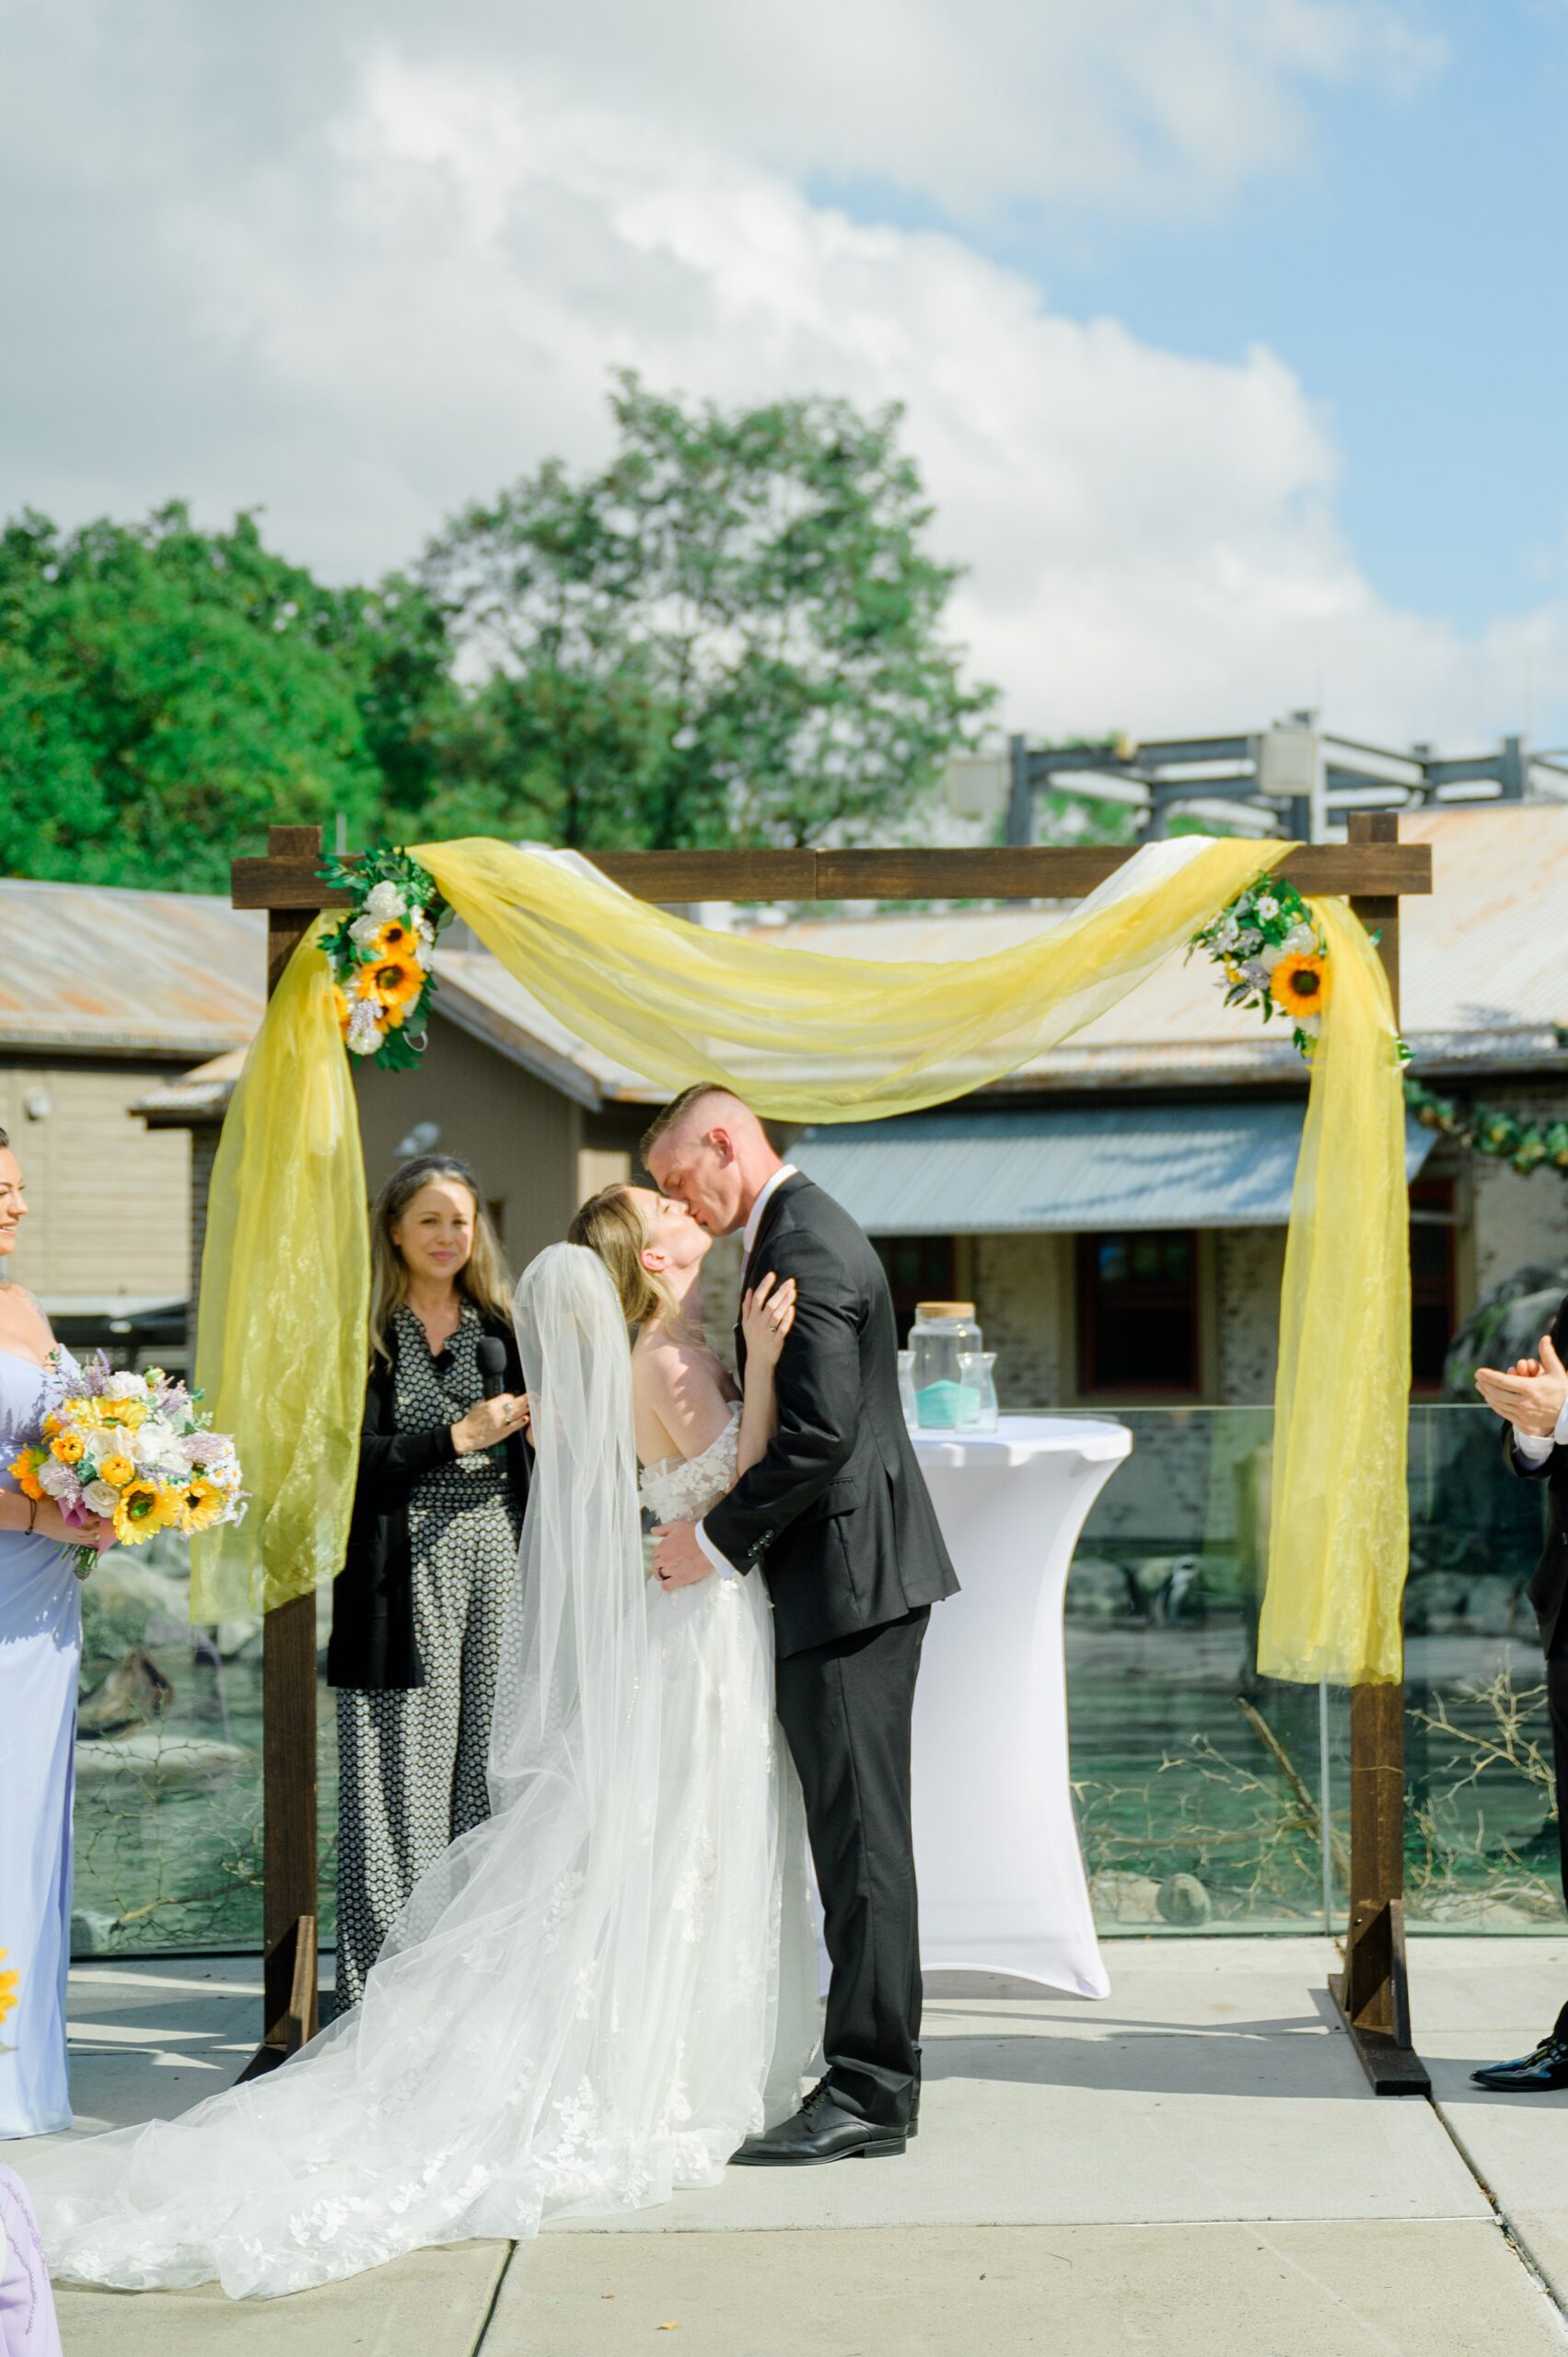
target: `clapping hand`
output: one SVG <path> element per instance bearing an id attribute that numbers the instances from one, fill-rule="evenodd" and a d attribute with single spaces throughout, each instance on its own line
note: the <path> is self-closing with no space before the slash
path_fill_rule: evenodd
<path id="1" fill-rule="evenodd" d="M 1507 1372 L 1478 1368 L 1475 1385 L 1485 1402 L 1520 1434 L 1540 1438 L 1553 1437 L 1559 1417 L 1568 1400 L 1568 1377 L 1550 1333 L 1541 1339 L 1539 1359 L 1521 1359 Z"/>

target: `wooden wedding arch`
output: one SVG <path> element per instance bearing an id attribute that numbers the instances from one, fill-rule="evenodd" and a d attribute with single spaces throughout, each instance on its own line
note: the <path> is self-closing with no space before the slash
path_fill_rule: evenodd
<path id="1" fill-rule="evenodd" d="M 611 881 L 649 902 L 1082 899 L 1133 854 L 1113 847 L 1008 848 L 965 850 L 657 852 L 593 855 Z M 309 1592 L 271 1610 L 263 1629 L 263 2035 L 244 2077 L 268 2071 L 314 2035 L 318 2025 L 318 1830 L 316 1597 Z M 1376 2092 L 1425 2095 L 1431 2083 L 1412 2046 L 1403 1914 L 1404 1692 L 1403 1682 L 1353 1688 L 1351 1710 L 1351 1868 L 1344 1968 L 1330 1991 Z M 1361 813 L 1348 818 L 1348 844 L 1303 846 L 1280 869 L 1305 895 L 1345 895 L 1361 921 L 1375 932 L 1399 1025 L 1399 927 L 1400 898 L 1432 892 L 1431 847 L 1400 842 L 1395 815 Z M 233 905 L 268 912 L 268 996 L 319 911 L 350 905 L 351 894 L 321 883 L 319 827 L 273 827 L 267 854 L 232 863 Z"/>

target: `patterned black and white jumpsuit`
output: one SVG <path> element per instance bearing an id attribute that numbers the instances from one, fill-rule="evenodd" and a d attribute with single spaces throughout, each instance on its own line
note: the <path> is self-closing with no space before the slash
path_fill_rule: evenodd
<path id="1" fill-rule="evenodd" d="M 339 1752 L 337 2011 L 356 2003 L 388 1931 L 422 1873 L 461 1834 L 489 1816 L 486 1766 L 507 1595 L 516 1572 L 520 1524 L 503 1449 L 453 1457 L 414 1479 L 408 1504 L 414 1640 L 425 1672 L 423 1686 L 377 1690 L 341 1686 L 337 1694 Z M 476 1353 L 482 1327 L 473 1306 L 465 1301 L 458 1329 L 439 1353 L 432 1353 L 424 1327 L 405 1304 L 396 1308 L 396 1422 L 399 1432 L 431 1431 L 455 1423 L 482 1399 L 483 1387 Z"/>

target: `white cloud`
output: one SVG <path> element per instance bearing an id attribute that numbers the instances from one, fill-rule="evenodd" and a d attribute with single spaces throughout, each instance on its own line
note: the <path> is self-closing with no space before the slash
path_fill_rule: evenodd
<path id="1" fill-rule="evenodd" d="M 1233 364 L 1191 359 L 1143 344 L 1114 320 L 1073 322 L 957 235 L 864 225 L 803 193 L 797 174 L 848 169 L 855 93 L 863 166 L 952 203 L 1044 194 L 1062 157 L 1019 159 L 1005 108 L 1057 63 L 1062 88 L 1034 138 L 1070 120 L 1077 187 L 1127 157 L 1154 190 L 1188 162 L 1186 196 L 1213 193 L 1204 156 L 1246 97 L 1281 141 L 1298 134 L 1300 82 L 1408 63 L 1392 13 L 1303 0 L 1114 0 L 1021 9 L 912 0 L 848 11 L 835 42 L 822 0 L 796 0 L 793 46 L 775 0 L 738 12 L 687 0 L 677 40 L 656 48 L 647 13 L 605 4 L 551 29 L 482 4 L 439 17 L 382 6 L 372 47 L 357 45 L 358 6 L 330 12 L 338 45 L 293 54 L 254 87 L 188 29 L 189 7 L 166 0 L 153 62 L 112 95 L 56 47 L 54 87 L 7 168 L 52 192 L 35 238 L 14 248 L 1 297 L 39 361 L 0 385 L 0 504 L 126 510 L 186 486 L 207 515 L 261 499 L 278 541 L 334 573 L 368 572 L 409 557 L 443 513 L 556 451 L 581 463 L 607 447 L 606 369 L 627 362 L 656 384 L 732 401 L 801 389 L 904 401 L 946 552 L 973 566 L 956 611 L 979 670 L 1003 682 L 1011 724 L 1043 730 L 1238 726 L 1321 699 L 1339 726 L 1394 737 L 1493 731 L 1568 676 L 1568 616 L 1548 607 L 1471 643 L 1377 600 L 1335 527 L 1333 434 L 1293 374 L 1264 349 Z M 75 149 L 59 149 L 57 111 L 70 98 L 85 128 Z M 1270 140 L 1243 141 L 1225 168 L 1259 168 Z M 759 41 L 772 77 L 740 52 Z"/>

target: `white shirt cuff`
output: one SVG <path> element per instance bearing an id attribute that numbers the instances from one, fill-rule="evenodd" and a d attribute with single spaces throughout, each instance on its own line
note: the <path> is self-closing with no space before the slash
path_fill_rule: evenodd
<path id="1" fill-rule="evenodd" d="M 1551 1436 L 1530 1435 L 1515 1431 L 1514 1439 L 1516 1451 L 1526 1461 L 1538 1464 L 1545 1462 L 1554 1447 L 1568 1446 L 1568 1403 L 1564 1404 Z"/>
<path id="2" fill-rule="evenodd" d="M 694 1527 L 695 1537 L 700 1549 L 716 1572 L 723 1577 L 738 1577 L 736 1567 L 720 1551 L 707 1535 L 703 1521 L 698 1521 Z"/>

